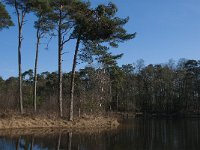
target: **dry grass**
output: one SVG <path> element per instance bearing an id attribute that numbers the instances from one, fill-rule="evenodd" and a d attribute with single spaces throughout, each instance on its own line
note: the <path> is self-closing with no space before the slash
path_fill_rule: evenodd
<path id="1" fill-rule="evenodd" d="M 60 118 L 55 115 L 49 115 L 51 116 L 46 115 L 34 116 L 28 115 L 24 116 L 26 115 L 13 114 L 12 112 L 12 115 L 8 114 L 1 114 L 0 117 L 0 130 L 3 129 L 3 130 L 8 129 L 27 129 L 46 128 L 57 128 L 71 130 L 80 130 L 84 129 L 85 130 L 90 129 L 88 130 L 95 129 L 102 129 L 116 128 L 119 124 L 116 118 L 114 117 L 109 117 L 95 116 L 97 117 L 91 116 L 85 116 L 79 119 L 75 119 L 73 122 L 69 121 L 68 122 L 66 118 Z"/>

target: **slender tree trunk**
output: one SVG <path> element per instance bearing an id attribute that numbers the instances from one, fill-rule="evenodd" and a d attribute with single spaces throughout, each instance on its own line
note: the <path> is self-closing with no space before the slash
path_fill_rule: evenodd
<path id="1" fill-rule="evenodd" d="M 75 52 L 73 60 L 72 70 L 71 79 L 71 83 L 70 88 L 71 86 L 70 93 L 70 116 L 69 120 L 72 121 L 73 121 L 73 111 L 74 97 L 74 88 L 75 76 L 75 72 L 77 61 L 78 52 L 80 43 L 80 39 L 78 36 L 76 44 Z"/>
<path id="2" fill-rule="evenodd" d="M 118 89 L 117 91 L 117 96 L 116 94 L 117 104 L 117 113 L 119 110 L 119 100 Z"/>
<path id="3" fill-rule="evenodd" d="M 101 90 L 101 94 L 99 95 L 101 95 L 100 100 L 100 109 L 102 106 L 104 98 L 103 97 L 105 93 L 104 92 L 104 86 L 105 82 L 104 84 L 105 79 L 105 75 L 106 71 L 104 67 L 103 69 L 103 72 L 100 71 L 100 77 L 101 75 L 100 80 L 100 84 L 101 88 L 100 86 Z"/>
<path id="4" fill-rule="evenodd" d="M 81 108 L 79 106 L 78 111 L 78 116 L 80 119 L 81 115 Z"/>
<path id="5" fill-rule="evenodd" d="M 62 102 L 62 52 L 63 48 L 62 39 L 62 31 L 61 27 L 62 23 L 62 10 L 60 10 L 60 17 L 58 29 L 58 79 L 59 77 L 58 86 L 58 101 L 59 105 L 60 117 L 63 117 Z"/>
<path id="6" fill-rule="evenodd" d="M 24 23 L 24 19 L 26 14 L 26 12 L 21 12 L 21 16 L 18 9 L 18 5 L 16 0 L 15 1 L 15 9 L 17 14 L 18 26 L 18 80 L 19 84 L 18 82 L 19 88 L 19 97 L 20 111 L 22 115 L 24 111 L 23 110 L 23 104 L 22 89 L 22 76 L 21 61 L 21 47 L 23 38 L 22 35 L 22 28 Z"/>
<path id="7" fill-rule="evenodd" d="M 18 74 L 19 78 L 18 76 L 19 80 L 18 78 L 19 82 L 18 80 L 19 84 L 19 96 L 20 110 L 21 114 L 23 114 L 23 105 L 22 90 L 22 76 L 21 61 L 21 41 L 22 43 L 21 38 L 21 27 L 19 27 L 19 32 L 18 43 L 19 41 L 18 46 L 18 72 L 19 76 Z"/>
<path id="8" fill-rule="evenodd" d="M 34 97 L 34 110 L 36 113 L 37 109 L 37 73 L 38 59 L 39 47 L 40 41 L 40 37 L 39 32 L 40 28 L 38 28 L 37 31 L 37 36 L 36 51 L 35 59 L 34 74 L 34 89 L 33 87 L 34 91 L 33 90 Z"/>
<path id="9" fill-rule="evenodd" d="M 111 78 L 109 73 L 110 84 L 109 87 L 109 93 L 110 97 L 109 95 L 110 101 L 109 108 L 111 112 L 112 110 L 112 83 Z"/>

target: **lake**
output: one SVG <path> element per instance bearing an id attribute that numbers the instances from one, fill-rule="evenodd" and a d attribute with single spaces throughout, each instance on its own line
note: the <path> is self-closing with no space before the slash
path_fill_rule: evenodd
<path id="1" fill-rule="evenodd" d="M 130 119 L 122 121 L 122 124 L 115 130 L 99 132 L 92 133 L 80 132 L 82 133 L 74 132 L 63 132 L 42 134 L 28 133 L 20 135 L 16 130 L 16 135 L 11 132 L 6 134 L 0 131 L 0 150 L 59 150 L 57 149 L 64 150 L 199 150 L 200 146 L 200 119 L 145 119 L 139 118 L 137 119 Z"/>

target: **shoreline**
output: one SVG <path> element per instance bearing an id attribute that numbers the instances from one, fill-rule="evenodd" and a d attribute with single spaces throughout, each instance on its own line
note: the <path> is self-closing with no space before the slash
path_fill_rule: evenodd
<path id="1" fill-rule="evenodd" d="M 117 112 L 116 114 L 122 118 L 126 119 L 131 118 L 200 118 L 200 112 L 185 112 L 169 113 L 152 113 L 136 112 Z"/>
<path id="2" fill-rule="evenodd" d="M 175 113 L 135 113 L 135 118 L 200 118 L 200 113 L 198 112 L 199 113 L 193 112 L 179 112 Z"/>
<path id="3" fill-rule="evenodd" d="M 84 129 L 76 129 L 58 128 L 47 128 L 43 127 L 45 128 L 38 128 L 30 129 L 32 128 L 10 129 L 0 129 L 0 136 L 9 137 L 27 136 L 41 137 L 44 136 L 61 135 L 69 133 L 78 134 L 93 134 L 105 132 L 110 131 L 115 131 L 116 128 L 100 128 Z"/>
<path id="4" fill-rule="evenodd" d="M 50 118 L 42 116 L 30 117 L 32 116 L 11 116 L 13 117 L 4 118 L 0 118 L 0 130 L 15 129 L 46 129 L 55 129 L 74 130 L 85 130 L 90 129 L 88 130 L 99 129 L 108 129 L 117 128 L 119 125 L 118 119 L 115 117 L 108 117 L 100 116 L 96 117 L 92 116 L 83 117 L 79 119 L 75 119 L 74 121 L 67 121 L 67 119 L 57 118 Z"/>

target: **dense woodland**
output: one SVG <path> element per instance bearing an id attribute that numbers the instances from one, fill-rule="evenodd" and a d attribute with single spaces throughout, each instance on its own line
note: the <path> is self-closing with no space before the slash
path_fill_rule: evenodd
<path id="1" fill-rule="evenodd" d="M 199 112 L 200 91 L 199 82 L 200 61 L 192 60 L 180 59 L 178 64 L 171 60 L 167 64 L 149 65 L 145 66 L 143 60 L 138 60 L 136 63 L 119 66 L 117 62 L 124 54 L 113 55 L 110 49 L 117 48 L 120 43 L 130 40 L 135 38 L 136 33 L 128 34 L 124 27 L 128 22 L 129 18 L 120 18 L 116 16 L 117 8 L 112 2 L 106 5 L 102 4 L 94 8 L 91 7 L 89 2 L 74 0 L 33 0 L 28 1 L 22 0 L 4 0 L 0 5 L 0 31 L 6 28 L 8 29 L 14 25 L 18 27 L 18 33 L 15 34 L 18 39 L 18 47 L 15 48 L 18 52 L 18 63 L 19 77 L 11 77 L 5 80 L 0 78 L 0 111 L 15 110 L 20 110 L 21 114 L 31 111 L 38 114 L 37 112 L 57 112 L 60 117 L 67 116 L 72 120 L 74 115 L 79 116 L 89 113 L 93 114 L 105 112 L 120 111 L 155 113 L 168 113 L 168 114 L 180 112 Z M 29 19 L 29 14 L 35 14 L 37 19 L 34 25 L 36 38 L 35 53 L 35 67 L 27 71 L 22 71 L 21 54 L 21 47 L 23 43 L 23 28 Z M 38 63 L 41 40 L 44 38 L 51 38 L 56 36 L 58 45 L 58 71 L 54 72 L 46 72 L 38 73 Z M 75 40 L 75 45 L 70 50 L 74 52 L 74 56 L 71 60 L 73 63 L 71 71 L 63 71 L 62 61 L 64 52 L 65 45 L 71 40 Z M 17 18 L 17 22 L 13 23 L 9 14 L 6 10 L 6 5 L 13 8 Z M 78 70 L 76 69 L 78 61 L 87 63 L 86 67 Z"/>
<path id="2" fill-rule="evenodd" d="M 200 108 L 200 80 L 199 76 L 200 70 L 200 61 L 192 60 L 180 59 L 176 65 L 173 60 L 168 62 L 170 63 L 145 66 L 143 60 L 138 60 L 136 63 L 119 66 L 117 64 L 103 68 L 96 68 L 90 65 L 76 72 L 75 85 L 74 102 L 75 114 L 78 115 L 80 110 L 81 113 L 97 113 L 109 111 L 134 112 L 163 113 L 192 112 L 199 112 Z M 57 111 L 57 106 L 58 72 L 44 72 L 38 75 L 37 98 L 39 110 L 52 111 Z M 0 89 L 1 109 L 15 109 L 18 104 L 16 100 L 18 96 L 18 78 L 11 77 L 6 80 L 0 79 Z M 23 82 L 23 91 L 24 107 L 31 109 L 33 102 L 33 84 L 34 80 L 33 75 L 33 70 L 28 70 L 22 74 Z M 63 100 L 64 112 L 67 114 L 70 103 L 70 88 L 71 72 L 67 73 L 63 73 Z"/>

